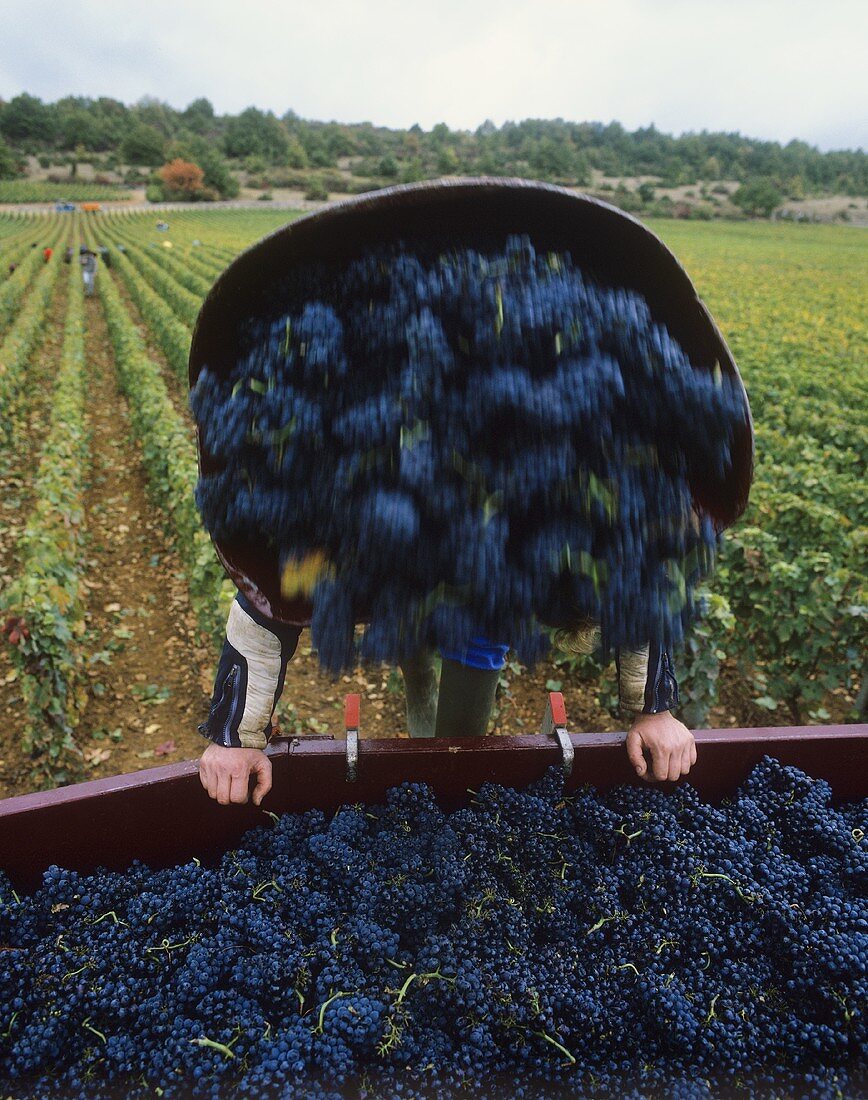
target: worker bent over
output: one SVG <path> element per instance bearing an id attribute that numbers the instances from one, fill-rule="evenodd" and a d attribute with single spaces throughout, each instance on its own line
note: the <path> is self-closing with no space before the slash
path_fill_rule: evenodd
<path id="1" fill-rule="evenodd" d="M 86 296 L 89 297 L 93 296 L 96 275 L 97 263 L 96 254 L 90 250 L 85 250 L 81 255 L 80 259 Z"/>
<path id="2" fill-rule="evenodd" d="M 256 778 L 252 801 L 258 806 L 271 788 L 271 763 L 264 750 L 272 734 L 272 717 L 284 686 L 287 664 L 295 653 L 302 627 L 277 622 L 262 615 L 240 592 L 231 608 L 208 718 L 198 729 L 211 743 L 200 759 L 200 781 L 211 797 L 223 804 L 247 803 L 250 777 Z M 455 737 L 485 734 L 508 647 L 475 637 L 460 651 L 441 651 L 442 665 L 438 691 L 432 655 L 424 652 L 402 666 L 405 680 L 409 732 L 412 737 Z M 627 754 L 638 776 L 647 781 L 678 780 L 697 761 L 694 736 L 670 711 L 680 701 L 671 656 L 663 646 L 649 644 L 639 651 L 615 651 L 621 711 L 632 719 L 626 742 Z M 576 654 L 593 652 L 599 639 L 599 629 L 590 623 L 582 632 L 560 632 L 558 643 Z"/>

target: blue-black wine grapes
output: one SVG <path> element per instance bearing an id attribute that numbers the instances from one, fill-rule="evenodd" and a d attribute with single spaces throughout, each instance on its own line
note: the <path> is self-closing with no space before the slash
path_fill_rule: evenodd
<path id="1" fill-rule="evenodd" d="M 0 873 L 0 1095 L 19 1098 L 78 1097 L 475 1097 L 834 1097 L 863 1095 L 868 1079 L 868 801 L 835 807 L 829 785 L 766 757 L 729 801 L 713 807 L 684 782 L 671 795 L 646 786 L 566 793 L 555 769 L 523 791 L 486 783 L 463 809 L 444 813 L 428 786 L 410 782 L 389 791 L 383 804 L 285 815 L 251 831 L 213 867 L 192 863 L 156 871 L 136 862 L 127 871 L 83 874 L 51 866 L 33 895 L 19 897 Z"/>

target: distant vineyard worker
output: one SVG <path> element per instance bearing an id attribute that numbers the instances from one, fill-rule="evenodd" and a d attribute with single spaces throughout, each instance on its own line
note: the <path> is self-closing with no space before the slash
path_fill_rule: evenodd
<path id="1" fill-rule="evenodd" d="M 63 260 L 64 264 L 70 264 L 73 258 L 74 252 L 72 245 L 68 245 L 65 250 Z"/>
<path id="2" fill-rule="evenodd" d="M 252 800 L 258 806 L 271 788 L 272 767 L 264 750 L 271 736 L 274 711 L 283 690 L 287 665 L 297 648 L 301 627 L 277 622 L 261 614 L 240 592 L 231 607 L 208 718 L 198 729 L 210 742 L 199 762 L 200 781 L 209 795 L 223 805 L 247 802 L 251 776 L 255 779 Z M 661 645 L 646 645 L 642 650 L 615 652 L 622 714 L 632 719 L 626 742 L 627 755 L 638 776 L 647 781 L 675 780 L 688 773 L 697 758 L 694 736 L 670 711 L 680 701 L 670 653 Z M 411 737 L 480 736 L 486 732 L 500 676 L 509 647 L 475 637 L 461 652 L 443 652 L 439 696 L 431 654 L 423 653 L 403 666 L 407 697 L 408 726 Z M 575 654 L 591 654 L 599 642 L 599 628 L 590 622 L 583 630 L 558 634 L 558 645 Z"/>
<path id="3" fill-rule="evenodd" d="M 49 263 L 53 254 L 53 250 L 50 246 L 43 249 L 43 259 L 45 264 Z"/>
<path id="4" fill-rule="evenodd" d="M 87 248 L 81 255 L 80 259 L 86 296 L 90 298 L 93 294 L 97 267 L 97 261 L 96 254 Z"/>

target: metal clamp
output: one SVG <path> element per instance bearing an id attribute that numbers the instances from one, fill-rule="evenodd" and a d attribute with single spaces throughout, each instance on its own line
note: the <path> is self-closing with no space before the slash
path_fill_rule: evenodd
<path id="1" fill-rule="evenodd" d="M 540 732 L 544 736 L 550 736 L 554 735 L 561 749 L 563 770 L 565 775 L 569 775 L 572 770 L 574 759 L 574 749 L 568 732 L 566 728 L 566 712 L 562 692 L 549 692 L 548 701 Z"/>
<path id="2" fill-rule="evenodd" d="M 359 751 L 360 701 L 360 694 L 350 694 L 345 697 L 345 710 L 344 714 L 346 735 L 346 763 L 347 767 L 346 776 L 347 782 L 353 782 L 357 781 Z"/>

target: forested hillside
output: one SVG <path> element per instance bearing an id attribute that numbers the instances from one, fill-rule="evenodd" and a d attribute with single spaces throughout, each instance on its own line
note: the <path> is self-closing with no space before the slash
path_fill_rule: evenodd
<path id="1" fill-rule="evenodd" d="M 238 191 L 238 171 L 265 187 L 310 186 L 310 172 L 317 172 L 324 191 L 361 191 L 388 184 L 454 174 L 518 175 L 581 187 L 589 186 L 595 174 L 610 177 L 653 177 L 661 188 L 725 180 L 774 189 L 782 199 L 827 194 L 862 196 L 868 194 L 868 158 L 862 150 L 824 152 L 796 139 L 785 145 L 752 139 L 737 133 L 686 133 L 678 137 L 660 132 L 653 125 L 630 132 L 617 122 L 528 119 L 498 125 L 486 120 L 475 131 L 453 130 L 441 123 L 426 131 L 416 124 L 408 129 L 391 129 L 366 122 L 347 124 L 302 119 L 290 109 L 282 117 L 251 106 L 237 115 L 218 115 L 208 99 L 198 98 L 181 111 L 151 97 L 129 106 L 115 99 L 68 96 L 51 104 L 25 93 L 0 103 L 0 179 L 13 179 L 26 171 L 27 157 L 36 157 L 43 169 L 59 169 L 59 179 L 73 178 L 79 161 L 97 165 L 106 172 L 104 183 L 163 186 L 150 171 L 179 158 L 203 169 L 198 198 L 233 197 Z"/>

